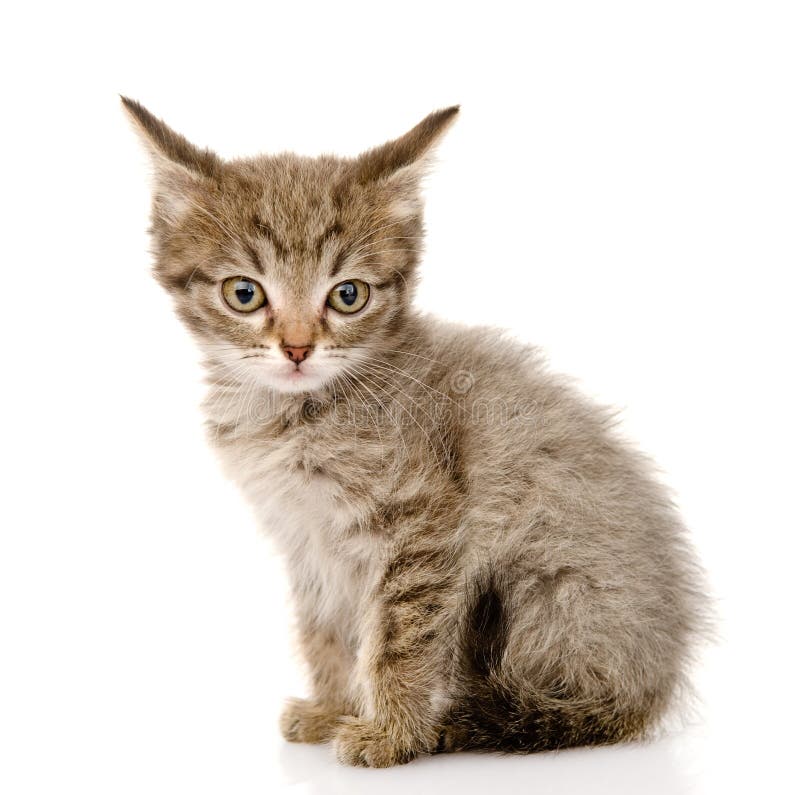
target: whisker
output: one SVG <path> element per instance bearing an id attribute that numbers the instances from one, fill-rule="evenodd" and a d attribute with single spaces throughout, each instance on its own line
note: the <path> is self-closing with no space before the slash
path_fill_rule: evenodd
<path id="1" fill-rule="evenodd" d="M 374 423 L 380 444 L 381 454 L 381 463 L 383 462 L 384 454 L 384 447 L 377 420 L 372 414 L 366 401 L 355 383 L 352 383 L 351 386 L 368 416 Z M 354 425 L 357 429 L 359 424 L 354 422 Z"/>
<path id="2" fill-rule="evenodd" d="M 217 256 L 211 255 L 203 259 L 198 262 L 192 271 L 183 287 L 184 291 L 188 289 L 195 275 L 200 268 L 205 265 L 217 259 Z"/>
<path id="3" fill-rule="evenodd" d="M 351 263 L 354 267 L 364 265 L 372 265 L 375 267 L 386 267 L 398 275 L 402 279 L 407 290 L 409 289 L 409 286 L 405 276 L 401 271 L 385 262 L 377 263 L 374 262 L 370 263 L 366 258 L 361 260 Z"/>
<path id="4" fill-rule="evenodd" d="M 369 251 L 390 241 L 403 240 L 424 240 L 424 236 L 393 236 L 369 242 L 360 246 L 354 250 L 348 252 L 348 258 L 356 257 L 363 251 Z M 408 249 L 396 249 L 393 251 L 404 251 Z"/>
<path id="5" fill-rule="evenodd" d="M 249 371 L 249 367 L 243 363 L 238 363 L 232 368 L 226 368 L 225 378 L 221 380 L 216 380 L 210 385 L 211 393 L 203 404 L 206 412 L 212 420 L 215 413 L 226 414 L 228 409 L 241 394 L 241 390 L 250 379 L 242 379 L 241 376 L 246 376 Z M 218 411 L 224 404 L 224 411 Z"/>
<path id="6" fill-rule="evenodd" d="M 437 364 L 445 364 L 440 360 L 439 360 L 413 353 L 403 349 L 398 349 L 383 347 L 385 346 L 372 345 L 371 348 L 375 348 L 389 352 L 403 353 L 403 354 L 417 358 L 425 359 L 427 361 Z"/>
<path id="7" fill-rule="evenodd" d="M 403 222 L 399 219 L 392 222 L 388 223 L 376 228 L 371 230 L 367 230 L 367 232 L 355 241 L 354 246 L 358 245 L 363 241 L 373 236 L 384 229 L 385 229 L 399 224 Z"/>
<path id="8" fill-rule="evenodd" d="M 405 391 L 397 384 L 393 383 L 396 390 L 410 401 L 416 407 L 430 420 L 434 427 L 437 425 L 437 421 L 423 408 L 423 404 L 419 403 L 409 393 Z M 389 383 L 389 379 L 385 373 L 388 372 L 393 374 L 392 371 L 387 371 L 386 369 L 376 368 L 376 366 L 367 362 L 360 362 L 361 366 L 367 370 L 374 377 L 382 378 L 385 383 Z"/>
<path id="9" fill-rule="evenodd" d="M 403 369 L 383 360 L 372 357 L 366 357 L 360 360 L 366 362 L 374 367 L 378 367 L 405 377 L 410 379 L 430 393 L 440 396 L 454 405 L 461 407 L 453 398 L 428 384 L 418 379 Z"/>
<path id="10" fill-rule="evenodd" d="M 435 453 L 436 449 L 429 435 L 425 429 L 413 414 L 406 406 L 387 390 L 381 386 L 379 382 L 374 381 L 362 371 L 361 376 L 367 378 L 370 382 L 374 384 L 399 406 L 412 420 L 415 423 L 426 438 L 430 446 L 431 450 Z M 432 417 L 426 412 L 420 406 L 412 397 L 395 385 L 396 389 L 405 397 L 411 401 L 414 405 L 422 411 L 435 426 L 436 424 Z M 380 374 L 371 372 L 370 375 L 380 378 Z M 356 367 L 362 368 L 366 365 L 359 363 Z"/>
<path id="11" fill-rule="evenodd" d="M 353 372 L 348 370 L 347 373 L 369 392 L 372 397 L 382 408 L 387 419 L 392 420 L 392 413 L 374 392 L 364 383 L 358 378 L 368 378 L 375 388 L 380 388 L 380 386 L 363 374 L 359 375 Z M 399 438 L 403 445 L 407 459 L 411 458 L 407 443 L 402 431 L 402 427 L 395 420 L 392 424 L 397 428 Z M 385 392 L 386 390 L 381 390 Z"/>

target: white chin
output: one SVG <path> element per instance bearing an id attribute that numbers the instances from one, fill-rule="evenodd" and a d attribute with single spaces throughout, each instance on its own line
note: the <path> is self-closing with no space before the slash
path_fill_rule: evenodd
<path id="1" fill-rule="evenodd" d="M 288 374 L 272 375 L 269 379 L 269 386 L 277 391 L 284 393 L 293 394 L 313 391 L 321 388 L 328 379 L 320 374 L 312 373 L 305 373 L 301 371 L 292 371 Z"/>

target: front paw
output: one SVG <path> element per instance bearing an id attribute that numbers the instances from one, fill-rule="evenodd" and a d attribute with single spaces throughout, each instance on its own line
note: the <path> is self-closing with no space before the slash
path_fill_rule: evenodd
<path id="1" fill-rule="evenodd" d="M 351 717 L 341 719 L 334 737 L 334 746 L 337 758 L 341 763 L 357 766 L 382 768 L 408 762 L 416 755 L 413 751 L 399 742 L 387 732 L 371 722 Z"/>
<path id="2" fill-rule="evenodd" d="M 295 698 L 288 701 L 280 718 L 280 728 L 283 736 L 288 742 L 321 743 L 326 742 L 332 738 L 339 721 L 340 716 L 338 710 L 332 710 L 313 701 Z"/>

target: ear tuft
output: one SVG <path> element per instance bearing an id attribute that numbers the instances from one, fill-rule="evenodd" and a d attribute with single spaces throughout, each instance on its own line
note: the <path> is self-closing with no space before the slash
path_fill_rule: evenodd
<path id="1" fill-rule="evenodd" d="M 388 177 L 400 170 L 421 162 L 449 128 L 459 111 L 460 106 L 456 105 L 433 112 L 403 136 L 366 152 L 356 160 L 356 181 L 363 183 L 378 180 Z"/>

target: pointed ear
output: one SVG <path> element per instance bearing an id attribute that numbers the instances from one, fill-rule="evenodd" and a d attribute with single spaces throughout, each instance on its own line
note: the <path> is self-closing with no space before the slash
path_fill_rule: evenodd
<path id="1" fill-rule="evenodd" d="M 168 222 L 176 222 L 191 206 L 193 196 L 208 190 L 221 173 L 223 161 L 208 149 L 199 149 L 151 113 L 138 102 L 123 96 L 121 101 L 134 127 L 150 156 L 154 169 L 154 213 Z"/>
<path id="2" fill-rule="evenodd" d="M 431 151 L 452 123 L 459 111 L 458 105 L 433 112 L 403 136 L 364 153 L 355 162 L 356 178 L 359 183 L 378 181 L 396 176 L 402 177 L 398 182 L 415 181 L 422 176 L 428 163 Z"/>

